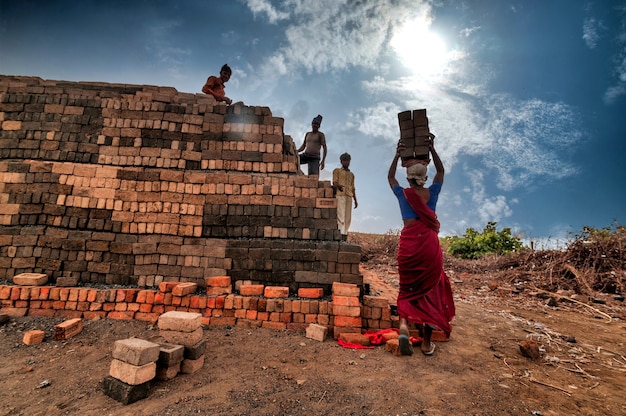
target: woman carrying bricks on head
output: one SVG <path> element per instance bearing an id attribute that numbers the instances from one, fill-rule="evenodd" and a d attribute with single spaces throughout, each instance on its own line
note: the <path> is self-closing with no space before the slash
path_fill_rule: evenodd
<path id="1" fill-rule="evenodd" d="M 231 99 L 225 96 L 225 84 L 230 78 L 232 74 L 231 68 L 226 64 L 224 64 L 221 69 L 219 78 L 215 76 L 210 76 L 207 80 L 205 84 L 202 88 L 202 92 L 211 95 L 218 101 L 226 102 L 229 106 L 232 102 Z"/>
<path id="2" fill-rule="evenodd" d="M 444 167 L 434 147 L 434 135 L 431 135 L 428 145 L 436 170 L 436 174 L 430 187 L 425 188 L 428 160 L 408 160 L 403 163 L 407 171 L 408 188 L 402 188 L 395 177 L 398 160 L 403 149 L 400 143 L 388 172 L 388 182 L 399 202 L 404 225 L 400 237 L 398 251 L 399 292 L 397 306 L 400 319 L 400 331 L 399 342 L 400 350 L 403 355 L 411 355 L 413 351 L 409 335 L 408 322 L 415 323 L 421 330 L 422 338 L 421 351 L 426 355 L 433 355 L 436 346 L 431 340 L 433 328 L 441 329 L 448 337 L 451 331 L 450 322 L 456 313 L 450 283 L 443 268 L 443 256 L 438 237 L 439 223 L 435 210 L 444 177 Z"/>

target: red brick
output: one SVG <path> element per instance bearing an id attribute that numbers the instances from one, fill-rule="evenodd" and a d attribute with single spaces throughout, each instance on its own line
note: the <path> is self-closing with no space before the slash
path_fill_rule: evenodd
<path id="1" fill-rule="evenodd" d="M 264 290 L 264 296 L 267 298 L 287 298 L 289 295 L 289 288 L 287 287 L 273 286 L 266 286 Z"/>
<path id="2" fill-rule="evenodd" d="M 69 290 L 68 301 L 78 301 L 79 289 L 74 288 Z"/>
<path id="3" fill-rule="evenodd" d="M 334 325 L 340 327 L 361 327 L 362 325 L 362 319 L 359 317 L 339 316 L 335 316 L 334 319 Z"/>
<path id="4" fill-rule="evenodd" d="M 134 316 L 134 312 L 122 311 L 112 311 L 107 314 L 107 318 L 111 319 L 122 320 L 132 320 Z"/>
<path id="5" fill-rule="evenodd" d="M 30 330 L 26 332 L 25 331 L 23 339 L 23 343 L 27 345 L 34 345 L 42 343 L 45 337 L 45 332 L 41 330 Z"/>
<path id="6" fill-rule="evenodd" d="M 113 300 L 117 303 L 121 302 L 125 302 L 126 296 L 125 290 L 121 289 L 120 289 L 116 291 L 115 300 Z"/>
<path id="7" fill-rule="evenodd" d="M 137 320 L 149 322 L 154 324 L 157 323 L 158 319 L 160 315 L 159 313 L 149 313 L 141 312 L 142 311 L 135 313 L 134 318 L 135 319 Z"/>
<path id="8" fill-rule="evenodd" d="M 14 302 L 14 307 L 19 308 L 28 308 L 29 304 L 30 303 L 26 300 L 18 300 Z"/>
<path id="9" fill-rule="evenodd" d="M 233 326 L 236 324 L 236 320 L 238 320 L 234 317 L 213 317 L 213 315 L 210 319 L 210 325 L 229 325 Z"/>
<path id="10" fill-rule="evenodd" d="M 11 291 L 11 287 L 9 286 L 0 286 L 0 300 L 6 300 L 10 299 Z"/>
<path id="11" fill-rule="evenodd" d="M 153 305 L 152 309 L 152 313 L 154 313 L 161 314 L 165 312 L 165 306 L 163 305 Z"/>
<path id="12" fill-rule="evenodd" d="M 287 328 L 287 324 L 282 322 L 263 321 L 261 327 L 264 328 L 272 329 L 277 330 L 284 330 Z"/>
<path id="13" fill-rule="evenodd" d="M 59 293 L 59 300 L 63 301 L 67 301 L 69 297 L 70 291 L 70 289 L 66 288 L 60 288 Z"/>
<path id="14" fill-rule="evenodd" d="M 154 304 L 156 305 L 160 305 L 164 304 L 165 294 L 166 293 L 160 292 L 158 293 L 156 293 L 154 299 Z"/>
<path id="15" fill-rule="evenodd" d="M 214 277 L 209 277 L 205 278 L 205 282 L 207 287 L 220 287 L 225 288 L 230 287 L 232 286 L 231 282 L 231 278 L 228 276 L 212 276 Z"/>
<path id="16" fill-rule="evenodd" d="M 20 299 L 21 289 L 20 287 L 13 287 L 11 290 L 11 294 L 9 299 L 15 301 L 13 300 L 18 300 Z"/>
<path id="17" fill-rule="evenodd" d="M 139 309 L 138 311 L 142 313 L 148 313 L 152 312 L 153 305 L 144 303 L 143 303 L 139 305 Z"/>
<path id="18" fill-rule="evenodd" d="M 161 282 L 159 285 L 159 291 L 164 292 L 162 293 L 171 292 L 173 288 L 174 287 L 177 285 L 181 283 L 179 282 Z"/>
<path id="19" fill-rule="evenodd" d="M 183 296 L 194 293 L 197 289 L 197 285 L 196 283 L 188 282 L 183 282 L 176 286 L 172 289 L 172 294 L 175 296 Z"/>
<path id="20" fill-rule="evenodd" d="M 360 291 L 357 285 L 337 282 L 333 282 L 332 287 L 332 294 L 342 296 L 359 296 Z"/>
<path id="21" fill-rule="evenodd" d="M 77 306 L 78 302 L 74 301 L 67 301 L 65 304 L 65 309 L 68 310 L 77 310 Z"/>
<path id="22" fill-rule="evenodd" d="M 333 305 L 344 306 L 360 306 L 360 302 L 358 297 L 350 296 L 349 296 L 332 295 L 332 299 Z"/>
<path id="23" fill-rule="evenodd" d="M 115 310 L 115 306 L 116 304 L 111 302 L 107 302 L 102 305 L 102 310 L 108 312 L 114 311 Z"/>
<path id="24" fill-rule="evenodd" d="M 87 301 L 87 298 L 90 291 L 89 289 L 79 289 L 78 301 L 80 302 L 84 302 Z"/>
<path id="25" fill-rule="evenodd" d="M 261 284 L 254 284 L 250 285 L 244 285 L 240 286 L 239 291 L 240 295 L 245 296 L 259 296 L 263 295 L 265 286 Z"/>
<path id="26" fill-rule="evenodd" d="M 361 310 L 360 306 L 345 306 L 333 305 L 333 315 L 338 316 L 356 317 L 360 317 L 361 315 Z"/>
<path id="27" fill-rule="evenodd" d="M 323 288 L 299 288 L 298 291 L 298 297 L 302 298 L 311 299 L 320 299 L 324 296 L 324 292 Z"/>
<path id="28" fill-rule="evenodd" d="M 80 311 L 88 311 L 92 303 L 84 301 L 79 301 L 76 309 Z"/>
<path id="29" fill-rule="evenodd" d="M 25 316 L 29 309 L 25 308 L 4 307 L 2 307 L 1 311 L 5 314 L 14 317 L 21 317 Z"/>
<path id="30" fill-rule="evenodd" d="M 87 297 L 87 301 L 92 302 L 93 302 L 96 300 L 98 292 L 98 290 L 92 289 L 93 290 L 89 290 Z"/>
<path id="31" fill-rule="evenodd" d="M 27 314 L 28 316 L 47 317 L 54 317 L 55 313 L 55 310 L 51 309 L 29 309 Z"/>
<path id="32" fill-rule="evenodd" d="M 40 289 L 39 296 L 39 300 L 47 300 L 49 299 L 50 289 L 52 288 L 48 287 L 41 287 Z"/>
<path id="33" fill-rule="evenodd" d="M 87 311 L 83 313 L 83 315 L 84 319 L 89 320 L 97 319 L 101 319 L 106 317 L 106 312 L 100 311 Z"/>
<path id="34" fill-rule="evenodd" d="M 53 309 L 60 310 L 65 309 L 65 302 L 63 301 L 58 300 L 53 302 Z"/>

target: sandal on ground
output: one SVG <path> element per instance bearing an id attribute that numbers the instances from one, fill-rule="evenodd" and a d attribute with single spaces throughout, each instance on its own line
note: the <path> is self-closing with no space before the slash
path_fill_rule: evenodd
<path id="1" fill-rule="evenodd" d="M 398 337 L 399 347 L 400 351 L 402 355 L 412 355 L 413 353 L 413 349 L 409 336 L 404 334 L 402 334 Z"/>
<path id="2" fill-rule="evenodd" d="M 434 354 L 436 347 L 436 346 L 432 341 L 431 343 L 431 349 L 428 351 L 426 351 L 422 350 L 422 353 L 427 356 L 432 356 Z"/>

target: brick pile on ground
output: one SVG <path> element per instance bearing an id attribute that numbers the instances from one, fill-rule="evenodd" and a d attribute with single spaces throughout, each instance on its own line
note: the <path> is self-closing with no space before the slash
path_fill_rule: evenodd
<path id="1" fill-rule="evenodd" d="M 54 333 L 55 340 L 60 341 L 66 340 L 82 332 L 83 326 L 83 320 L 80 318 L 74 318 L 65 321 L 55 326 L 55 335 Z"/>
<path id="2" fill-rule="evenodd" d="M 129 404 L 147 397 L 149 390 L 149 382 L 155 378 L 157 365 L 160 353 L 160 345 L 145 340 L 134 338 L 115 341 L 113 349 L 112 358 L 109 374 L 103 381 L 104 390 L 107 395 L 124 404 Z"/>
<path id="3" fill-rule="evenodd" d="M 186 374 L 193 373 L 201 369 L 204 365 L 205 353 L 205 341 L 201 324 L 202 316 L 200 313 L 195 313 L 176 311 L 169 311 L 160 316 L 157 323 L 161 336 L 167 344 L 174 345 L 179 345 L 184 346 L 183 359 L 180 365 L 180 372 Z"/>

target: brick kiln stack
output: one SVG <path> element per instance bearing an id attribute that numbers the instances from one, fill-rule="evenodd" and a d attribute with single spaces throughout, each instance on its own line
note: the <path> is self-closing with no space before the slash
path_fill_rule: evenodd
<path id="1" fill-rule="evenodd" d="M 360 247 L 342 242 L 336 221 L 336 206 L 330 182 L 298 174 L 297 156 L 292 138 L 283 132 L 284 119 L 272 116 L 270 108 L 219 104 L 210 95 L 181 93 L 170 87 L 43 80 L 35 77 L 0 76 L 0 280 L 22 273 L 44 273 L 54 282 L 70 276 L 80 283 L 117 284 L 156 288 L 163 281 L 188 281 L 203 286 L 208 276 L 230 276 L 233 281 L 246 280 L 267 285 L 288 286 L 292 294 L 302 287 L 322 287 L 328 296 L 333 282 L 363 285 L 359 271 Z"/>

